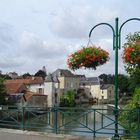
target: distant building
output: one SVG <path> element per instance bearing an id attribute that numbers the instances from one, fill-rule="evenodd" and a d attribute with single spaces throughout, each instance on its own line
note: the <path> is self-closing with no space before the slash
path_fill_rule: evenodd
<path id="1" fill-rule="evenodd" d="M 57 77 L 53 77 L 53 75 L 52 74 L 48 74 L 45 79 L 44 84 L 45 89 L 44 94 L 48 96 L 48 106 L 59 106 L 60 100 L 61 95 L 62 97 L 62 92 L 60 88 L 59 89 L 60 85 L 59 80 L 58 81 Z"/>
<path id="2" fill-rule="evenodd" d="M 84 77 L 80 79 L 80 87 L 85 89 L 86 93 L 88 94 L 90 93 L 94 99 L 95 98 L 99 100 L 99 101 L 103 101 L 104 103 L 107 102 L 105 103 L 109 102 L 112 102 L 114 98 L 114 85 L 110 84 L 109 85 L 105 85 L 101 84 L 102 80 L 101 82 L 100 78 L 96 77 L 87 77 L 89 78 Z"/>
<path id="3" fill-rule="evenodd" d="M 19 77 L 17 73 L 15 72 L 9 72 L 7 75 L 13 79 L 17 79 Z"/>
<path id="4" fill-rule="evenodd" d="M 52 75 L 53 77 L 58 79 L 59 83 L 59 87 L 63 92 L 64 93 L 69 90 L 73 90 L 77 91 L 79 87 L 80 82 L 80 78 L 78 75 L 74 75 L 74 74 L 70 72 L 72 71 L 61 69 L 57 69 L 56 71 L 52 73 Z"/>
<path id="5" fill-rule="evenodd" d="M 93 98 L 98 98 L 99 100 L 100 96 L 100 79 L 97 77 L 87 77 L 89 78 L 84 77 L 86 78 L 81 78 L 80 81 L 80 87 L 84 88 L 87 93 L 89 94 L 90 93 L 91 94 Z"/>
<path id="6" fill-rule="evenodd" d="M 5 82 L 7 94 L 11 96 L 19 95 L 21 93 L 24 97 L 26 104 L 26 105 L 35 106 L 39 105 L 42 106 L 48 106 L 50 107 L 55 106 L 59 106 L 60 102 L 60 98 L 64 95 L 66 91 L 71 90 L 77 91 L 77 99 L 81 100 L 81 102 L 88 102 L 88 101 L 96 98 L 98 100 L 111 101 L 113 98 L 114 93 L 114 89 L 113 85 L 101 85 L 101 80 L 97 77 L 86 77 L 83 75 L 76 75 L 71 72 L 71 71 L 64 69 L 57 69 L 57 70 L 52 73 L 53 74 L 48 74 L 44 79 L 41 77 L 29 77 L 25 79 L 18 79 L 6 80 Z M 78 91 L 83 91 L 81 92 L 78 93 Z M 41 100 L 43 101 L 41 103 L 40 99 Z"/>
<path id="7" fill-rule="evenodd" d="M 114 94 L 115 86 L 111 84 L 106 84 L 101 86 L 101 91 L 100 98 L 98 99 L 103 100 L 110 103 L 111 102 L 114 100 Z"/>
<path id="8" fill-rule="evenodd" d="M 20 79 L 6 80 L 5 82 L 6 92 L 10 97 L 12 99 L 16 99 L 16 97 L 21 97 L 19 96 L 24 97 L 20 99 L 22 100 L 20 104 L 25 105 L 31 106 L 35 106 L 36 103 L 36 106 L 46 106 L 48 105 L 47 98 L 48 98 L 47 95 L 44 94 L 44 82 L 42 78 L 43 77 L 29 77 L 31 78 L 24 79 Z M 39 101 L 39 98 L 43 100 L 41 101 Z M 43 104 L 39 104 L 39 102 L 41 103 Z M 16 102 L 19 103 L 19 101 Z M 43 99 L 44 97 L 44 101 Z M 30 100 L 30 104 L 29 102 Z"/>

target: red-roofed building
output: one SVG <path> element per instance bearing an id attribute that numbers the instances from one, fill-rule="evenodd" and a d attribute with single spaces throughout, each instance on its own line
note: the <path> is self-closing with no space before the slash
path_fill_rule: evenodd
<path id="1" fill-rule="evenodd" d="M 44 95 L 44 79 L 43 81 L 42 77 L 29 77 L 31 78 L 23 79 L 17 79 L 7 80 L 5 81 L 5 85 L 6 91 L 8 95 L 12 96 L 13 99 L 17 99 L 16 97 L 22 96 L 20 97 L 22 98 L 18 98 L 22 103 L 22 105 L 24 101 L 24 105 L 27 104 L 25 105 L 35 106 L 36 103 L 36 106 L 39 106 L 45 105 L 46 107 L 47 103 L 47 95 Z M 42 101 L 39 100 L 42 99 Z M 18 103 L 20 102 L 18 101 L 17 101 Z M 45 104 L 44 102 L 45 100 Z M 41 104 L 42 102 L 42 105 Z"/>
<path id="2" fill-rule="evenodd" d="M 18 88 L 22 85 L 23 88 L 23 85 L 30 91 L 40 94 L 44 94 L 44 79 L 43 81 L 42 77 L 29 77 L 31 78 L 23 79 L 7 80 L 5 82 L 6 88 L 7 86 L 6 91 L 7 89 L 9 95 L 10 94 L 12 93 L 12 88 L 15 93 L 20 93 L 17 91 L 21 89 Z"/>
<path id="3" fill-rule="evenodd" d="M 5 86 L 7 95 L 8 94 L 12 94 L 21 93 L 25 93 L 27 90 L 27 88 L 25 84 L 19 83 L 6 83 Z"/>

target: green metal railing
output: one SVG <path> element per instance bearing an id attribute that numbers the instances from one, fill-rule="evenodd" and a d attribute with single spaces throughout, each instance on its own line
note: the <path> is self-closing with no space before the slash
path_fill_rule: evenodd
<path id="1" fill-rule="evenodd" d="M 64 108 L 59 107 L 47 108 L 22 107 L 8 106 L 1 106 L 0 111 L 0 127 L 3 128 L 8 128 L 26 130 L 30 130 L 48 132 L 52 132 L 58 134 L 58 133 L 65 134 L 83 135 L 102 136 L 110 137 L 114 135 L 115 125 L 116 124 L 113 109 L 105 109 L 83 108 Z M 118 132 L 120 136 L 131 137 L 135 139 L 140 139 L 140 109 L 136 109 L 134 110 L 118 110 L 120 118 L 118 124 L 119 127 Z M 125 115 L 126 119 L 121 120 L 121 116 Z"/>

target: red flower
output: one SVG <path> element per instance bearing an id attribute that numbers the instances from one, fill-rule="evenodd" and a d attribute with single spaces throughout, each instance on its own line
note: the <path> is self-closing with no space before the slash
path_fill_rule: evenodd
<path id="1" fill-rule="evenodd" d="M 105 63 L 109 60 L 109 53 L 106 51 L 100 48 L 98 48 L 94 46 L 91 46 L 86 48 L 84 47 L 76 52 L 72 54 L 68 57 L 68 61 L 67 62 L 69 63 L 67 63 L 70 69 L 75 70 L 81 68 L 81 67 L 90 68 L 96 69 L 96 67 Z"/>
<path id="2" fill-rule="evenodd" d="M 139 63 L 140 61 L 140 45 L 127 45 L 129 46 L 125 47 L 123 52 L 122 57 L 125 63 L 130 64 Z"/>

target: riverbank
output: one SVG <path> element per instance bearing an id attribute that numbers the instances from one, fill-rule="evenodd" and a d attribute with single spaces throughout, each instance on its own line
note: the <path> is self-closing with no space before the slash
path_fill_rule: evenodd
<path id="1" fill-rule="evenodd" d="M 0 129 L 0 140 L 23 140 L 27 139 L 32 140 L 109 140 L 109 138 L 106 138 L 96 137 L 97 138 L 80 136 L 64 135 L 60 134 L 44 133 L 40 132 L 28 131 L 17 130 L 11 129 Z"/>

